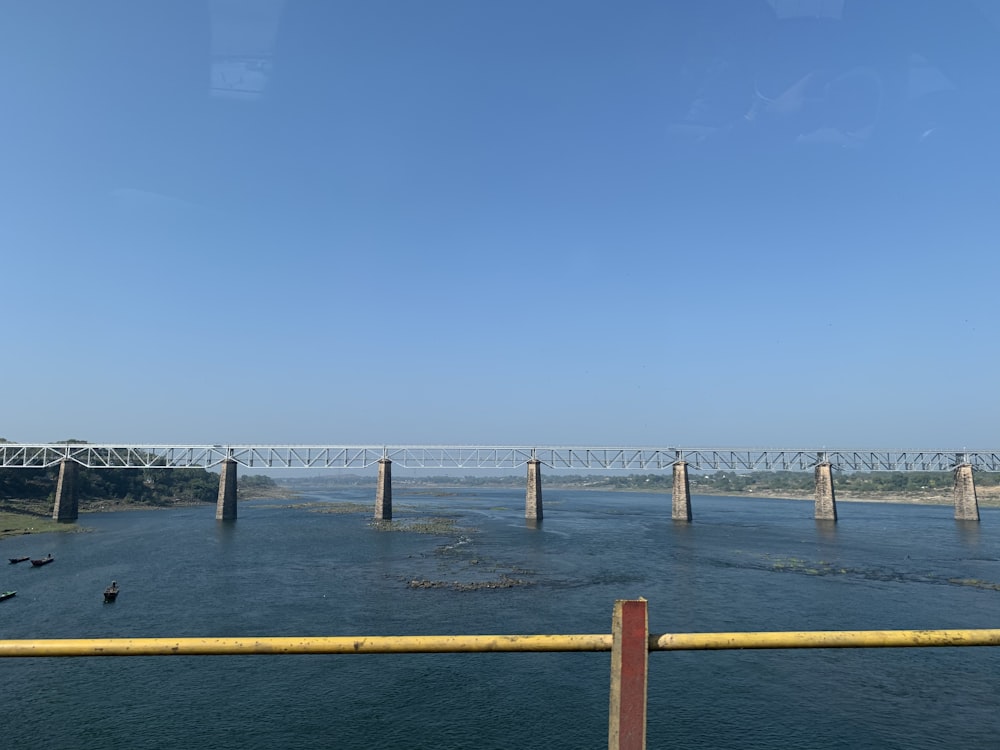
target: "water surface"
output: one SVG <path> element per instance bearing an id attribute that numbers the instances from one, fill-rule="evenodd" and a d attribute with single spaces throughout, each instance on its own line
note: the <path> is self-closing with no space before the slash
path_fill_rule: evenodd
<path id="1" fill-rule="evenodd" d="M 982 524 L 956 524 L 950 507 L 842 503 L 839 524 L 814 522 L 811 502 L 696 496 L 692 525 L 671 522 L 669 495 L 546 490 L 546 519 L 536 528 L 524 522 L 523 491 L 478 489 L 396 496 L 397 519 L 448 518 L 455 527 L 438 534 L 385 532 L 371 527 L 369 514 L 318 513 L 325 502 L 373 502 L 369 489 L 351 490 L 303 500 L 241 503 L 236 523 L 218 524 L 212 507 L 86 515 L 78 522 L 88 533 L 25 536 L 2 540 L 3 557 L 52 553 L 57 562 L 36 570 L 24 564 L 0 568 L 0 589 L 18 589 L 16 598 L 0 604 L 0 638 L 134 637 L 527 633 L 607 633 L 615 598 L 647 597 L 652 632 L 806 629 L 998 627 L 1000 512 L 984 508 Z M 29 659 L 0 660 L 5 691 L 5 748 L 23 748 L 586 748 L 606 746 L 609 654 L 461 654 Z M 650 655 L 649 748 L 994 748 L 1000 727 L 1000 648 L 655 653 Z M 123 587 L 117 603 L 105 605 L 100 592 L 114 578 Z"/>

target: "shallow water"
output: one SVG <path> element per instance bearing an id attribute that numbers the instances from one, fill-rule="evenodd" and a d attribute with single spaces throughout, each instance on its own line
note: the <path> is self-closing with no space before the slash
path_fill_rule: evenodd
<path id="1" fill-rule="evenodd" d="M 218 524 L 211 507 L 85 515 L 78 524 L 89 532 L 4 538 L 2 556 L 54 554 L 56 563 L 36 569 L 24 564 L 0 568 L 0 589 L 18 589 L 17 597 L 0 604 L 0 638 L 609 632 L 613 600 L 643 596 L 649 599 L 651 632 L 805 629 L 998 627 L 1000 512 L 985 508 L 981 525 L 957 524 L 949 507 L 842 503 L 837 525 L 813 521 L 811 502 L 696 496 L 692 525 L 670 522 L 669 495 L 545 490 L 546 521 L 534 529 L 523 520 L 523 490 L 459 490 L 445 496 L 396 494 L 396 519 L 451 518 L 455 528 L 442 535 L 377 531 L 366 514 L 325 513 L 282 500 L 242 503 L 235 524 Z M 606 746 L 609 654 L 466 654 L 28 659 L 2 659 L 6 748 L 330 748 L 578 748 Z M 995 747 L 1000 724 L 1000 648 L 655 653 L 650 656 L 648 743 L 649 748 L 878 748 Z M 306 500 L 372 502 L 370 490 L 351 490 Z M 100 592 L 114 578 L 123 587 L 117 603 L 105 605 Z M 434 588 L 412 588 L 410 581 L 434 582 Z M 519 585 L 476 589 L 485 582 Z"/>

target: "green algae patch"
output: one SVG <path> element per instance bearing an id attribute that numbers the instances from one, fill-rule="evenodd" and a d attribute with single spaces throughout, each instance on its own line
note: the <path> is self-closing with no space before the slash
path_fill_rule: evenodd
<path id="1" fill-rule="evenodd" d="M 290 507 L 303 508 L 314 512 L 330 514 L 347 514 L 364 513 L 369 514 L 373 512 L 373 505 L 369 503 L 344 502 L 330 503 L 323 502 L 321 503 L 309 503 Z"/>
<path id="2" fill-rule="evenodd" d="M 835 563 L 822 560 L 814 563 L 793 557 L 781 558 L 773 558 L 768 554 L 764 554 L 762 564 L 753 564 L 747 567 L 781 573 L 788 573 L 812 576 L 847 576 L 851 578 L 889 582 L 960 586 L 986 591 L 1000 591 L 1000 583 L 974 578 L 952 577 L 879 568 L 851 568 L 843 567 Z"/>
<path id="3" fill-rule="evenodd" d="M 397 532 L 404 532 L 424 534 L 452 536 L 475 531 L 475 529 L 461 528 L 453 518 L 431 517 L 430 518 L 412 519 L 374 520 L 370 525 L 378 531 Z"/>
<path id="4" fill-rule="evenodd" d="M 312 512 L 334 514 L 373 513 L 373 504 L 349 502 L 324 502 L 318 501 L 290 504 L 274 504 L 254 503 L 255 507 L 260 508 L 295 510 L 306 510 Z"/>
<path id="5" fill-rule="evenodd" d="M 951 578 L 947 580 L 951 584 L 980 589 L 985 590 L 989 590 L 1000 591 L 1000 584 L 979 579 L 967 578 Z"/>
<path id="6" fill-rule="evenodd" d="M 49 518 L 26 514 L 3 512 L 0 515 L 0 538 L 21 535 L 58 532 L 67 533 L 77 533 L 85 530 L 72 523 L 60 523 Z"/>
<path id="7" fill-rule="evenodd" d="M 532 586 L 533 582 L 524 579 L 514 578 L 502 575 L 492 580 L 466 582 L 418 579 L 412 579 L 407 582 L 407 587 L 413 589 L 442 589 L 463 592 L 497 589 L 506 589 Z"/>
<path id="8" fill-rule="evenodd" d="M 759 566 L 751 566 L 775 572 L 792 573 L 814 576 L 845 575 L 849 573 L 859 573 L 859 571 L 846 569 L 828 561 L 821 560 L 817 562 L 807 561 L 797 557 L 773 558 L 765 553 L 763 565 Z"/>

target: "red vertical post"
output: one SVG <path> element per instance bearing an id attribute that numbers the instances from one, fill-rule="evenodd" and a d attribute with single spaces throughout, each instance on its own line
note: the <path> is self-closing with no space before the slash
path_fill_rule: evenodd
<path id="1" fill-rule="evenodd" d="M 645 750 L 647 689 L 648 641 L 648 622 L 647 603 L 645 599 L 632 600 L 619 600 L 615 602 L 612 627 L 613 643 L 612 647 L 609 725 L 609 750 Z"/>

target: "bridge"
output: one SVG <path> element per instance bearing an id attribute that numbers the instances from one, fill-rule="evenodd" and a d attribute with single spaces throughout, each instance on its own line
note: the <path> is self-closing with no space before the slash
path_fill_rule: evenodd
<path id="1" fill-rule="evenodd" d="M 538 522 L 543 518 L 541 467 L 556 470 L 594 470 L 673 471 L 672 520 L 690 522 L 692 518 L 688 471 L 813 471 L 815 476 L 815 519 L 829 521 L 838 520 L 832 471 L 951 471 L 954 475 L 953 495 L 956 521 L 980 521 L 973 471 L 1000 472 L 1000 451 L 930 450 L 782 449 L 639 447 L 376 445 L 129 445 L 74 443 L 0 443 L 0 469 L 60 467 L 52 518 L 61 521 L 75 521 L 79 512 L 74 480 L 80 466 L 91 469 L 123 469 L 220 468 L 220 483 L 216 519 L 226 521 L 236 519 L 237 466 L 253 469 L 356 469 L 379 468 L 374 511 L 376 520 L 392 520 L 391 464 L 409 469 L 527 469 L 525 517 Z"/>

